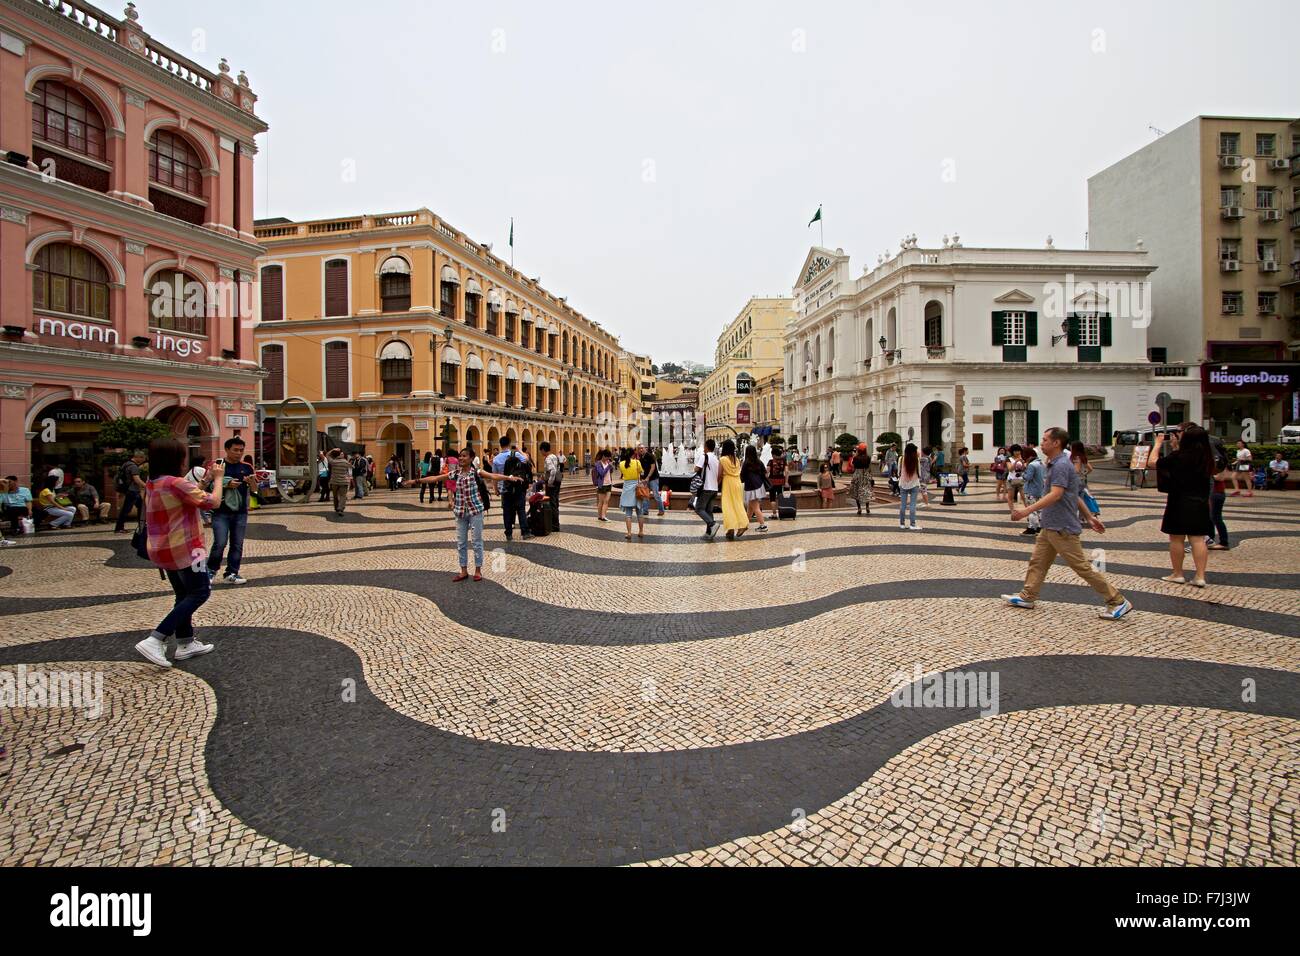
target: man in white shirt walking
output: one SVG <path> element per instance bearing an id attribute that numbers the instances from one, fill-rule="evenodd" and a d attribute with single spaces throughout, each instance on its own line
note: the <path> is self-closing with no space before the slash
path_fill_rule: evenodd
<path id="1" fill-rule="evenodd" d="M 704 540 L 714 541 L 720 524 L 713 516 L 713 504 L 719 493 L 720 461 L 715 451 L 715 441 L 711 438 L 705 440 L 703 448 L 696 452 L 695 471 L 702 476 L 702 485 L 693 502 L 693 509 L 706 524 Z"/>

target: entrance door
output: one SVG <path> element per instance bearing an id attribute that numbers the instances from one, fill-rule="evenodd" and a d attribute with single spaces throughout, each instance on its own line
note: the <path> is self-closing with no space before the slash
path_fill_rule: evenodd
<path id="1" fill-rule="evenodd" d="M 64 484 L 70 485 L 74 477 L 80 476 L 99 490 L 101 496 L 107 500 L 103 471 L 103 451 L 99 444 L 99 434 L 103 416 L 96 407 L 87 403 L 68 400 L 55 403 L 40 411 L 34 420 L 31 450 L 33 496 L 37 493 L 50 469 L 57 466 L 65 471 Z"/>

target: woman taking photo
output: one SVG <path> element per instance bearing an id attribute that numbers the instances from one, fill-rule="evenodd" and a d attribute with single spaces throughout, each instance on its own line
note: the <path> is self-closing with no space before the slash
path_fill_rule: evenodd
<path id="1" fill-rule="evenodd" d="M 625 517 L 625 540 L 631 541 L 631 523 L 634 516 L 638 519 L 638 538 L 644 538 L 644 531 L 646 511 L 641 508 L 637 493 L 644 473 L 641 461 L 634 453 L 632 448 L 623 448 L 617 464 L 617 469 L 623 482 L 619 506 Z"/>
<path id="2" fill-rule="evenodd" d="M 596 460 L 591 469 L 591 480 L 596 489 L 597 516 L 599 521 L 608 522 L 607 513 L 612 486 L 612 476 L 614 468 L 611 458 L 611 452 L 607 449 L 603 449 L 597 453 Z"/>
<path id="3" fill-rule="evenodd" d="M 762 533 L 768 530 L 762 503 L 767 497 L 767 480 L 766 471 L 754 446 L 746 447 L 744 461 L 741 471 L 741 477 L 748 518 L 758 521 L 757 530 Z"/>
<path id="4" fill-rule="evenodd" d="M 860 443 L 856 447 L 854 456 L 852 460 L 853 472 L 853 479 L 849 492 L 849 498 L 855 502 L 858 515 L 870 514 L 870 506 L 874 482 L 871 477 L 870 470 L 871 460 L 865 443 Z"/>
<path id="5" fill-rule="evenodd" d="M 995 479 L 995 500 L 1005 500 L 1007 488 L 1008 452 L 1006 447 L 999 447 L 991 466 L 991 470 Z"/>
<path id="6" fill-rule="evenodd" d="M 742 535 L 749 528 L 749 521 L 745 509 L 745 503 L 740 464 L 737 458 L 735 440 L 728 439 L 723 443 L 720 454 L 720 471 L 722 482 L 721 492 L 723 521 L 727 539 L 734 540 Z"/>
<path id="7" fill-rule="evenodd" d="M 921 530 L 916 521 L 917 500 L 921 486 L 919 457 L 916 444 L 908 443 L 905 448 L 904 454 L 900 463 L 898 484 L 900 492 L 899 525 L 900 529 L 908 529 L 909 525 L 906 520 L 910 508 L 910 529 Z"/>
<path id="8" fill-rule="evenodd" d="M 416 483 L 431 484 L 452 481 L 451 502 L 457 525 L 457 548 L 460 573 L 452 578 L 454 583 L 468 579 L 468 539 L 472 533 L 475 562 L 474 581 L 482 581 L 483 551 L 483 521 L 488 503 L 484 481 L 523 482 L 520 476 L 508 476 L 477 468 L 473 464 L 475 455 L 471 448 L 465 448 L 460 452 L 458 468 L 453 472 L 416 479 Z"/>
<path id="9" fill-rule="evenodd" d="M 1195 587 L 1204 588 L 1207 562 L 1207 538 L 1213 531 L 1210 504 L 1213 483 L 1214 457 L 1208 434 L 1199 425 L 1189 424 L 1184 427 L 1178 450 L 1160 459 L 1157 465 L 1157 488 L 1168 495 L 1161 527 L 1161 531 L 1169 536 L 1169 551 L 1173 573 L 1161 579 L 1173 583 L 1188 583 L 1183 575 L 1184 538 L 1190 542 L 1196 575 L 1190 583 Z"/>
<path id="10" fill-rule="evenodd" d="M 145 521 L 147 533 L 147 553 L 150 561 L 164 573 L 175 594 L 174 606 L 148 637 L 134 646 L 146 659 L 161 667 L 172 667 L 166 656 L 167 641 L 174 636 L 176 641 L 175 661 L 180 661 L 208 653 L 214 648 L 195 639 L 192 616 L 210 597 L 211 584 L 206 568 L 207 556 L 199 513 L 217 508 L 221 502 L 217 496 L 200 490 L 195 484 L 178 476 L 184 471 L 188 447 L 177 438 L 168 437 L 153 440 L 149 447 L 149 479 L 145 493 Z M 206 478 L 218 487 L 223 484 L 224 462 L 218 458 L 206 472 Z"/>

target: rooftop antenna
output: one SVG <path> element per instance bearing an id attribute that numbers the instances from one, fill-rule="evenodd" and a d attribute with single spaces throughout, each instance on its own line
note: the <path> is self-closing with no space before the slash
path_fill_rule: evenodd
<path id="1" fill-rule="evenodd" d="M 1155 133 L 1157 137 L 1165 135 L 1165 131 L 1158 128 L 1153 125 L 1149 125 L 1149 130 Z"/>

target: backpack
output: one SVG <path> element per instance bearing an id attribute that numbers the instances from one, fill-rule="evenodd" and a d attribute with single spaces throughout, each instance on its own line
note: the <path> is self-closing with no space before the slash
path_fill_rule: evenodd
<path id="1" fill-rule="evenodd" d="M 784 479 L 786 472 L 786 461 L 784 457 L 780 456 L 774 456 L 769 463 L 769 477 L 772 479 Z"/>
<path id="2" fill-rule="evenodd" d="M 133 463 L 129 460 L 120 466 L 114 485 L 116 490 L 120 493 L 125 494 L 131 489 L 133 483 L 127 467 Z"/>
<path id="3" fill-rule="evenodd" d="M 511 450 L 503 465 L 503 474 L 514 477 L 515 476 L 522 478 L 525 484 L 531 484 L 533 475 L 530 461 Z"/>
<path id="4" fill-rule="evenodd" d="M 561 484 L 563 475 L 563 467 L 562 460 L 557 454 L 552 454 L 547 457 L 545 464 L 546 484 L 553 486 L 557 486 Z"/>
<path id="5" fill-rule="evenodd" d="M 490 509 L 490 493 L 486 484 L 481 477 L 476 474 L 475 479 L 482 504 L 485 515 Z"/>

